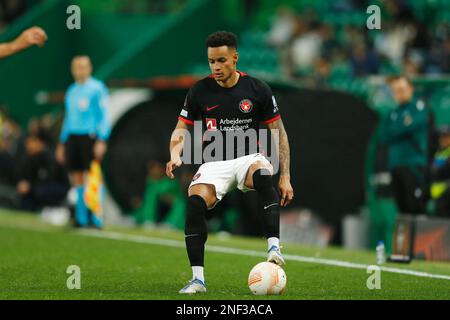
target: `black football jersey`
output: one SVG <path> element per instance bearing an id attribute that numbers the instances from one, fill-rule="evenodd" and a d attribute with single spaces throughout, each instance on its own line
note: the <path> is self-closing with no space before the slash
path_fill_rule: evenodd
<path id="1" fill-rule="evenodd" d="M 240 76 L 236 85 L 230 88 L 221 87 L 215 80 L 212 75 L 197 82 L 188 93 L 178 119 L 194 126 L 194 121 L 201 120 L 202 128 L 203 146 L 204 150 L 210 144 L 217 140 L 217 134 L 221 134 L 223 138 L 223 148 L 222 155 L 217 155 L 218 149 L 214 150 L 214 160 L 228 160 L 252 153 L 261 151 L 259 131 L 261 123 L 268 124 L 280 118 L 280 111 L 271 89 L 266 83 L 239 71 Z M 248 137 L 244 140 L 240 140 L 234 136 L 247 132 Z M 257 134 L 257 139 L 251 139 L 249 129 Z M 203 160 L 207 162 L 208 158 Z"/>

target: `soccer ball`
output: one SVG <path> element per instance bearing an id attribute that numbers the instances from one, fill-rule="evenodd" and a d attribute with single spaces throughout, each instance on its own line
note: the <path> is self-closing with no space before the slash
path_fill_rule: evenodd
<path id="1" fill-rule="evenodd" d="M 279 266 L 271 262 L 261 262 L 254 266 L 250 272 L 248 279 L 248 285 L 252 293 L 256 295 L 273 295 L 282 294 L 284 290 L 286 285 L 287 279 L 286 275 L 283 269 Z"/>

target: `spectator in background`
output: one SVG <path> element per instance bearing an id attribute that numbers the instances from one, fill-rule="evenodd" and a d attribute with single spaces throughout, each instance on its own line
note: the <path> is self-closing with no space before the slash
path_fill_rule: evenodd
<path id="1" fill-rule="evenodd" d="M 403 63 L 403 73 L 404 73 L 406 77 L 411 78 L 420 74 L 421 65 L 420 61 L 410 56 L 408 56 L 404 58 Z"/>
<path id="2" fill-rule="evenodd" d="M 436 41 L 430 50 L 428 54 L 428 58 L 427 62 L 426 71 L 429 74 L 437 74 L 450 73 L 450 37 L 445 39 L 441 42 Z"/>
<path id="3" fill-rule="evenodd" d="M 20 16 L 25 12 L 27 8 L 27 4 L 25 0 L 0 0 L 0 32 L 10 23 Z"/>
<path id="4" fill-rule="evenodd" d="M 28 134 L 31 135 L 39 135 L 44 141 L 47 146 L 47 147 L 52 148 L 53 146 L 53 140 L 49 131 L 48 128 L 43 125 L 43 119 L 45 118 L 33 118 L 29 121 L 28 126 Z"/>
<path id="5" fill-rule="evenodd" d="M 134 213 L 135 220 L 138 225 L 154 225 L 160 223 L 171 228 L 184 229 L 186 198 L 178 180 L 169 179 L 165 174 L 165 165 L 163 161 L 153 160 L 149 160 L 147 167 L 147 180 L 145 193 L 142 201 Z"/>
<path id="6" fill-rule="evenodd" d="M 428 133 L 429 115 L 422 100 L 417 100 L 414 96 L 414 89 L 412 83 L 404 76 L 389 77 L 388 82 L 391 88 L 394 99 L 397 103 L 397 107 L 389 113 L 383 123 L 381 141 L 387 144 L 388 148 L 388 167 L 391 172 L 393 193 L 396 201 L 397 206 L 400 212 L 409 214 L 418 213 L 424 213 L 426 206 L 426 197 L 428 193 L 426 186 L 426 178 L 428 154 Z"/>
<path id="7" fill-rule="evenodd" d="M 19 148 L 20 141 L 22 136 L 22 131 L 20 127 L 17 123 L 7 116 L 4 112 L 0 110 L 0 137 L 5 145 L 5 149 L 10 155 L 14 157 L 17 153 Z"/>
<path id="8" fill-rule="evenodd" d="M 391 64 L 396 65 L 401 65 L 404 57 L 406 53 L 408 42 L 410 42 L 413 37 L 413 30 L 409 27 L 405 25 L 395 25 L 391 23 L 387 23 L 386 31 L 378 33 L 375 38 L 374 44 L 376 53 L 381 56 L 388 58 Z"/>
<path id="9" fill-rule="evenodd" d="M 337 54 L 338 54 L 341 49 L 339 44 L 337 40 L 336 39 L 335 29 L 334 28 L 327 24 L 323 24 L 320 28 L 319 34 L 320 34 L 322 41 L 322 47 L 321 56 L 325 58 L 329 61 L 333 60 Z"/>
<path id="10" fill-rule="evenodd" d="M 280 63 L 282 70 L 284 76 L 288 77 L 292 77 L 292 62 L 290 56 L 290 45 L 294 35 L 294 32 L 296 28 L 298 23 L 297 18 L 294 13 L 289 7 L 285 6 L 280 6 L 277 10 L 276 16 L 275 16 L 270 30 L 268 36 L 267 41 L 270 46 L 275 47 L 279 51 L 280 55 Z"/>
<path id="11" fill-rule="evenodd" d="M 0 2 L 0 11 L 1 15 L 0 17 L 3 22 L 5 25 L 10 23 L 20 16 L 25 12 L 27 8 L 27 4 L 25 0 L 3 0 L 1 1 Z"/>
<path id="12" fill-rule="evenodd" d="M 268 44 L 277 48 L 281 49 L 288 45 L 293 35 L 294 30 L 296 23 L 296 17 L 293 11 L 289 7 L 285 6 L 280 6 L 277 10 L 276 16 L 274 18 L 268 36 Z"/>
<path id="13" fill-rule="evenodd" d="M 15 190 L 14 162 L 13 156 L 11 154 L 7 142 L 0 138 L 0 206 L 9 207 L 15 207 L 18 205 L 18 201 L 17 194 Z"/>
<path id="14" fill-rule="evenodd" d="M 327 82 L 331 72 L 330 67 L 328 60 L 322 57 L 320 57 L 315 60 L 314 65 L 315 71 L 313 76 L 314 86 L 317 87 L 323 87 L 327 86 Z"/>
<path id="15" fill-rule="evenodd" d="M 21 209 L 33 211 L 40 209 L 46 206 L 56 206 L 61 205 L 65 198 L 69 188 L 69 184 L 66 173 L 63 167 L 57 163 L 52 152 L 47 147 L 44 136 L 38 133 L 28 135 L 25 142 L 26 155 L 19 171 L 19 180 L 17 184 L 17 190 L 21 198 Z"/>
<path id="16" fill-rule="evenodd" d="M 435 153 L 431 170 L 432 183 L 430 193 L 431 191 L 431 197 L 434 203 L 434 211 L 436 216 L 450 217 L 450 126 L 447 126 L 440 129 L 439 142 L 439 150 Z"/>
<path id="17" fill-rule="evenodd" d="M 319 32 L 321 30 L 315 25 L 309 25 L 297 18 L 297 22 L 294 35 L 294 39 L 292 43 L 290 54 L 291 59 L 294 70 L 294 73 L 302 73 L 309 69 L 313 64 L 315 59 L 320 55 L 321 51 L 322 39 Z"/>
<path id="18" fill-rule="evenodd" d="M 362 76 L 372 74 L 376 74 L 378 71 L 378 62 L 376 57 L 367 47 L 363 42 L 357 44 L 352 48 L 352 52 L 350 57 L 350 61 L 353 69 L 353 76 Z"/>

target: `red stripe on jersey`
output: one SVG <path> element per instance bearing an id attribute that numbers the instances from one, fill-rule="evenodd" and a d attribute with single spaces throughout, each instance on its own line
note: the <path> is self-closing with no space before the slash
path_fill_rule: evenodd
<path id="1" fill-rule="evenodd" d="M 281 115 L 278 115 L 268 120 L 261 122 L 264 124 L 268 124 L 273 122 L 281 118 Z"/>
<path id="2" fill-rule="evenodd" d="M 237 73 L 239 73 L 239 75 L 243 77 L 243 76 L 247 76 L 248 74 L 245 73 L 237 70 Z M 214 78 L 214 76 L 215 75 L 211 74 L 210 73 L 209 78 Z"/>
<path id="3" fill-rule="evenodd" d="M 184 118 L 180 116 L 179 115 L 178 119 L 190 125 L 194 125 L 194 122 L 190 120 Z"/>

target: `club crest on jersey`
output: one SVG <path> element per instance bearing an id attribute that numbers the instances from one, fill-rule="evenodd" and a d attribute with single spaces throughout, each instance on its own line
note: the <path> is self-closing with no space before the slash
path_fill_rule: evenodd
<path id="1" fill-rule="evenodd" d="M 244 113 L 249 113 L 252 109 L 253 108 L 253 104 L 250 99 L 244 99 L 240 101 L 239 105 L 240 111 L 242 111 Z"/>

